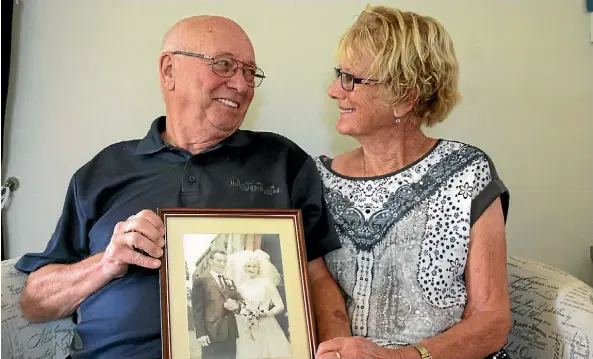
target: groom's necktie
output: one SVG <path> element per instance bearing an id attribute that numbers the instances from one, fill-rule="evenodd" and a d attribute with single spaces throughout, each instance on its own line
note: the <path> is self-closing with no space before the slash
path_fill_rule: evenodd
<path id="1" fill-rule="evenodd" d="M 223 289 L 225 288 L 224 279 L 223 281 L 223 277 L 220 273 L 218 276 L 219 282 L 220 287 Z"/>

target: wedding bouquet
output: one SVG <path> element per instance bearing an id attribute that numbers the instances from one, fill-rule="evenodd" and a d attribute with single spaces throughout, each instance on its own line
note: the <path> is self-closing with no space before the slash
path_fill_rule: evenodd
<path id="1" fill-rule="evenodd" d="M 257 327 L 261 319 L 264 315 L 264 311 L 258 308 L 254 309 L 245 308 L 246 312 L 246 316 L 248 325 L 249 332 L 252 339 L 255 340 L 254 334 L 254 330 L 258 328 Z"/>

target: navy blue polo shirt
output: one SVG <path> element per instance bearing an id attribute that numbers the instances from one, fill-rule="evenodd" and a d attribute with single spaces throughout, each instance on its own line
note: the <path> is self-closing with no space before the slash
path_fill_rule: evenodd
<path id="1" fill-rule="evenodd" d="M 61 215 L 54 232 L 44 252 L 24 255 L 14 267 L 28 274 L 50 263 L 75 263 L 105 250 L 110 240 L 115 224 L 142 210 L 169 207 L 226 208 L 258 208 L 301 209 L 308 260 L 313 260 L 340 246 L 323 199 L 322 184 L 312 158 L 287 138 L 271 133 L 239 130 L 214 147 L 195 155 L 166 144 L 160 135 L 165 129 L 165 117 L 160 117 L 154 121 L 147 135 L 142 139 L 116 143 L 104 149 L 75 173 L 70 181 Z M 124 277 L 112 281 L 82 302 L 75 315 L 76 323 L 75 339 L 71 347 L 73 358 L 161 358 L 160 303 L 158 271 L 132 266 Z"/>

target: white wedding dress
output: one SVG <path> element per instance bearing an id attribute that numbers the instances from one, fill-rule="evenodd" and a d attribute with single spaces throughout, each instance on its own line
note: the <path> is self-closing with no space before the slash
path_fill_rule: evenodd
<path id="1" fill-rule="evenodd" d="M 253 327 L 249 328 L 248 318 L 244 315 L 236 315 L 239 333 L 239 337 L 237 341 L 237 359 L 286 358 L 293 358 L 291 346 L 274 315 L 259 319 Z M 260 310 L 267 311 L 273 304 L 272 312 L 284 313 L 284 305 L 277 289 L 265 278 L 256 278 L 247 280 L 238 287 L 239 292 L 243 298 L 245 306 L 251 310 Z"/>

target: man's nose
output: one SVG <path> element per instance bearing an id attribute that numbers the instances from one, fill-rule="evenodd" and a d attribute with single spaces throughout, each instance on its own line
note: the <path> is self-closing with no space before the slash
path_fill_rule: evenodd
<path id="1" fill-rule="evenodd" d="M 243 69 L 239 67 L 236 72 L 232 77 L 230 77 L 227 83 L 229 87 L 235 89 L 238 93 L 243 93 L 249 89 L 248 83 L 247 82 L 244 76 Z"/>

